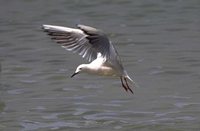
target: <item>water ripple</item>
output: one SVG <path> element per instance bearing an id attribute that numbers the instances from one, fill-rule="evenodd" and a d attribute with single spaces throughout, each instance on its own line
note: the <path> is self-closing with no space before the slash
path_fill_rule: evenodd
<path id="1" fill-rule="evenodd" d="M 78 123 L 68 122 L 61 121 L 55 122 L 50 122 L 46 123 L 38 122 L 30 121 L 26 120 L 26 121 L 21 122 L 21 126 L 24 128 L 23 131 L 32 130 L 36 130 L 43 129 L 47 128 L 53 130 L 59 129 L 63 127 L 79 128 L 82 127 L 77 124 Z"/>

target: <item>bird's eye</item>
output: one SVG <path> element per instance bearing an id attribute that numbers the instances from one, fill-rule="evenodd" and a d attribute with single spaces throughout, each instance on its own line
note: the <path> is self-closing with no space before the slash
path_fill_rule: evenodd
<path id="1" fill-rule="evenodd" d="M 82 70 L 82 68 L 80 68 L 78 69 Z"/>

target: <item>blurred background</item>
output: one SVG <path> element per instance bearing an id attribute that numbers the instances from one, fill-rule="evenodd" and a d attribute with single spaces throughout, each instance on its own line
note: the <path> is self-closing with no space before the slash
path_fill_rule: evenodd
<path id="1" fill-rule="evenodd" d="M 135 130 L 140 131 L 195 131 L 200 130 L 200 38 L 200 0 L 101 0 L 97 1 L 87 0 L 50 0 L 46 1 L 42 0 L 0 0 L 0 98 L 0 131 L 16 130 L 25 131 L 47 131 L 51 130 L 56 131 L 93 131 L 110 130 L 131 131 Z M 76 24 L 83 24 L 95 27 L 104 30 L 117 48 L 126 69 L 139 86 L 138 88 L 133 88 L 134 95 L 125 92 L 121 85 L 120 80 L 111 78 L 82 74 L 72 79 L 70 77 L 79 64 L 88 62 L 76 54 L 66 51 L 54 43 L 50 39 L 41 29 L 41 24 L 51 24 L 72 27 L 76 27 Z"/>

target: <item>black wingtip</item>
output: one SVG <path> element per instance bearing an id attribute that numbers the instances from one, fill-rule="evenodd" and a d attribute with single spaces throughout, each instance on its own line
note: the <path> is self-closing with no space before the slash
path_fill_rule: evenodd
<path id="1" fill-rule="evenodd" d="M 45 30 L 45 29 L 44 25 L 41 25 L 41 29 Z"/>
<path id="2" fill-rule="evenodd" d="M 41 28 L 44 32 L 48 32 L 48 31 L 45 27 L 45 25 L 42 25 Z"/>

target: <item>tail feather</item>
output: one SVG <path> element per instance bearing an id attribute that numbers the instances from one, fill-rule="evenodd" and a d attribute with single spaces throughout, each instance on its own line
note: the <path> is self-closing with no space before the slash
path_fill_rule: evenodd
<path id="1" fill-rule="evenodd" d="M 134 82 L 125 70 L 124 73 L 123 77 L 125 77 L 134 87 L 138 87 L 138 86 L 135 81 Z"/>
<path id="2" fill-rule="evenodd" d="M 126 78 L 132 83 L 134 83 L 134 81 L 127 75 L 124 77 Z"/>

